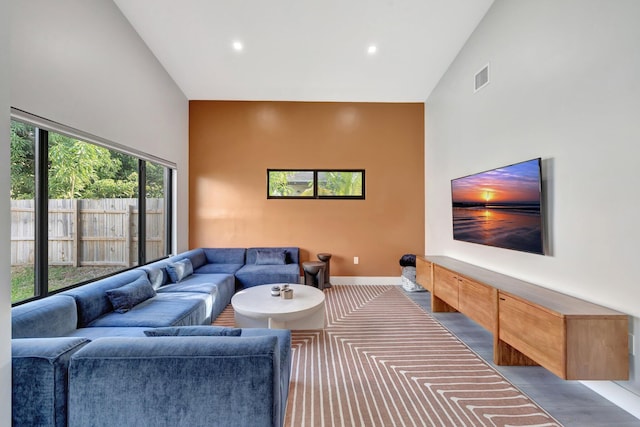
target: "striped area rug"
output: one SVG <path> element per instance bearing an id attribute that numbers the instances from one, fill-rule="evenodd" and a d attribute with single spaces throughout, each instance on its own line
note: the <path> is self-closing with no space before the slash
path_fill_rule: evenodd
<path id="1" fill-rule="evenodd" d="M 326 291 L 327 328 L 323 331 L 294 331 L 292 335 L 292 373 L 285 425 L 290 427 L 345 426 L 561 426 L 558 422 L 515 387 L 406 296 L 398 286 L 355 286 L 336 285 Z M 221 325 L 233 325 L 233 311 L 229 306 L 214 323 Z"/>

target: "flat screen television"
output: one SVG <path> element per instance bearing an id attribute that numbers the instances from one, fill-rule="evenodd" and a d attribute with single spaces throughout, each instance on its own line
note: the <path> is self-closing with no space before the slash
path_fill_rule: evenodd
<path id="1" fill-rule="evenodd" d="M 541 158 L 533 159 L 451 180 L 453 221 L 453 238 L 457 240 L 544 255 L 543 227 Z"/>

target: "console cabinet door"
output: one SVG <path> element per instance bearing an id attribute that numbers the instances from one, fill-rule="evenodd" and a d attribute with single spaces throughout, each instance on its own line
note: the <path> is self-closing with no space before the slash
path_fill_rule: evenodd
<path id="1" fill-rule="evenodd" d="M 450 271 L 435 265 L 434 270 L 434 294 L 454 309 L 458 310 L 458 302 L 459 292 L 458 275 Z"/>
<path id="2" fill-rule="evenodd" d="M 544 309 L 541 307 L 504 293 L 499 292 L 499 339 L 507 343 L 552 372 L 562 378 L 566 378 L 566 337 L 564 317 Z"/>
<path id="3" fill-rule="evenodd" d="M 416 257 L 416 280 L 418 284 L 419 284 L 428 291 L 433 293 L 432 272 L 433 264 L 426 260 L 421 257 Z"/>
<path id="4" fill-rule="evenodd" d="M 491 332 L 495 333 L 497 329 L 497 299 L 498 289 L 468 279 L 460 276 L 459 281 L 459 310 Z"/>
<path id="5" fill-rule="evenodd" d="M 567 379 L 608 380 L 629 380 L 628 316 L 606 316 L 585 318 L 580 316 L 576 317 L 572 316 L 566 319 L 567 331 Z"/>

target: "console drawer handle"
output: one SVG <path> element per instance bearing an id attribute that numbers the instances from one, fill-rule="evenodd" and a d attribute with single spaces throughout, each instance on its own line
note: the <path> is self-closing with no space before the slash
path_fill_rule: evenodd
<path id="1" fill-rule="evenodd" d="M 506 301 L 506 299 L 501 297 L 499 299 L 502 301 Z"/>

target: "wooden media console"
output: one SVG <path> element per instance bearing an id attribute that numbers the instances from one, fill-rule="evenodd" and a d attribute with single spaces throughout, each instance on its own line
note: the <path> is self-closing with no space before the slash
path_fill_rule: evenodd
<path id="1" fill-rule="evenodd" d="M 555 291 L 448 257 L 440 256 L 417 256 L 416 261 L 416 281 L 431 293 L 431 307 L 433 312 L 459 311 L 475 321 L 492 333 L 494 340 L 494 362 L 498 365 L 541 365 L 561 378 L 569 380 L 629 380 L 628 318 L 626 314 Z"/>

